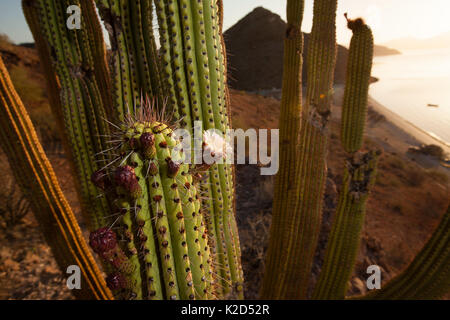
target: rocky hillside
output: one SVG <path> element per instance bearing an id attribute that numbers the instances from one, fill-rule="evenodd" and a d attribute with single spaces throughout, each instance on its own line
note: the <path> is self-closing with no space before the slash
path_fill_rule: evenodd
<path id="1" fill-rule="evenodd" d="M 262 7 L 258 7 L 251 12 L 226 31 L 224 35 L 228 56 L 230 80 L 229 84 L 234 89 L 251 91 L 260 90 L 269 90 L 275 88 L 281 88 L 282 81 L 284 38 L 286 23 L 282 20 L 280 16 Z M 345 73 L 348 56 L 348 50 L 342 46 L 339 46 L 335 74 L 335 83 L 340 84 L 345 82 Z M 305 41 L 304 53 L 307 52 L 309 41 L 309 34 L 304 34 L 304 43 Z M 306 82 L 306 60 L 304 60 L 303 77 L 304 84 Z"/>

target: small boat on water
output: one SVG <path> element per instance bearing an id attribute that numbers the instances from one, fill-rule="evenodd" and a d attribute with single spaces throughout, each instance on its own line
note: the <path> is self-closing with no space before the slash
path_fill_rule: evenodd
<path id="1" fill-rule="evenodd" d="M 428 107 L 433 107 L 437 108 L 440 106 L 437 104 L 427 104 Z"/>

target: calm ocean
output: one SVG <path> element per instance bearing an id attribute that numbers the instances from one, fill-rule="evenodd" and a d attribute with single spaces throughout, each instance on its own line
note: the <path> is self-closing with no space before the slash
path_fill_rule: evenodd
<path id="1" fill-rule="evenodd" d="M 370 95 L 376 100 L 392 111 L 421 129 L 450 146 L 450 49 L 428 50 L 421 50 L 407 51 L 399 55 L 379 57 L 375 57 L 372 75 L 380 79 L 380 81 L 371 85 Z M 438 107 L 429 107 L 428 104 L 438 105 Z"/>

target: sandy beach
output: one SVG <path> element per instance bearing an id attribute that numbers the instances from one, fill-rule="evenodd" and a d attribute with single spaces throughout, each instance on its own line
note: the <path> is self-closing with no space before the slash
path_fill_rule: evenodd
<path id="1" fill-rule="evenodd" d="M 440 146 L 446 154 L 450 154 L 450 146 L 435 138 L 411 123 L 404 119 L 381 104 L 371 97 L 369 97 L 369 112 L 366 133 L 367 137 L 381 144 L 386 151 L 396 153 L 407 157 L 427 169 L 435 169 L 450 176 L 450 169 L 443 167 L 438 160 L 430 156 L 415 154 L 408 152 L 409 147 L 418 147 L 424 144 L 428 145 L 432 144 Z M 341 115 L 341 108 L 344 88 L 341 86 L 335 86 L 335 105 L 332 113 L 334 118 L 339 119 Z"/>

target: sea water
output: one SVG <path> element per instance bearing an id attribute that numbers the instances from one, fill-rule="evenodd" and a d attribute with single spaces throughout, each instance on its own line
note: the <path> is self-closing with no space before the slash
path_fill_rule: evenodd
<path id="1" fill-rule="evenodd" d="M 450 146 L 450 49 L 406 51 L 399 55 L 375 57 L 372 73 L 373 76 L 379 78 L 378 82 L 371 85 L 370 94 L 374 99 L 392 111 L 419 128 Z M 429 104 L 438 106 L 429 106 Z"/>

